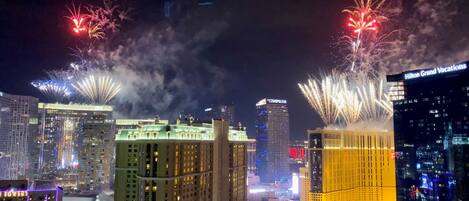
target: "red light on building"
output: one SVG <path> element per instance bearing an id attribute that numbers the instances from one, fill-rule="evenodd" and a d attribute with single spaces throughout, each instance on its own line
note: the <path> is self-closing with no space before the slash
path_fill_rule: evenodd
<path id="1" fill-rule="evenodd" d="M 304 159 L 305 155 L 305 151 L 303 147 L 297 147 L 293 148 L 289 148 L 288 153 L 289 151 L 289 157 L 293 159 L 302 159 L 300 160 Z"/>

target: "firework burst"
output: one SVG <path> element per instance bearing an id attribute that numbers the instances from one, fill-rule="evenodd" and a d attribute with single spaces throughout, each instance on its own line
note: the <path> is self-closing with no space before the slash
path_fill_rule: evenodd
<path id="1" fill-rule="evenodd" d="M 73 26 L 72 30 L 76 33 L 79 34 L 83 32 L 87 32 L 89 39 L 105 39 L 107 33 L 113 33 L 117 31 L 123 21 L 131 19 L 128 16 L 130 9 L 123 9 L 119 6 L 114 4 L 114 2 L 110 0 L 103 0 L 103 5 L 101 6 L 89 5 L 85 6 L 86 12 L 82 14 L 81 10 L 81 6 L 76 6 L 72 4 L 72 6 L 68 8 L 69 14 L 67 17 L 71 22 Z"/>
<path id="2" fill-rule="evenodd" d="M 70 97 L 72 93 L 67 83 L 59 81 L 51 80 L 39 80 L 31 82 L 31 85 L 38 89 L 39 91 L 47 97 L 60 101 L 62 100 Z"/>
<path id="3" fill-rule="evenodd" d="M 351 48 L 351 55 L 348 56 L 351 62 L 350 70 L 354 72 L 357 70 L 370 71 L 370 68 L 368 60 L 371 52 L 375 49 L 376 44 L 372 43 L 378 41 L 377 33 L 379 28 L 378 25 L 389 19 L 382 14 L 381 10 L 386 1 L 382 0 L 372 1 L 374 0 L 355 0 L 355 7 L 343 10 L 343 12 L 349 14 L 348 27 L 352 28 L 352 34 L 346 36 L 346 37 L 350 44 Z M 369 43 L 368 47 L 366 43 Z"/>
<path id="4" fill-rule="evenodd" d="M 319 115 L 325 124 L 327 125 L 335 123 L 339 115 L 339 110 L 334 103 L 333 96 L 339 92 L 339 86 L 335 84 L 334 77 L 330 76 L 322 79 L 309 79 L 307 83 L 303 84 L 299 83 L 298 85 L 299 87 L 311 106 L 312 106 Z"/>
<path id="5" fill-rule="evenodd" d="M 95 75 L 95 73 L 88 73 L 83 76 L 72 84 L 73 87 L 78 93 L 89 101 L 96 104 L 107 104 L 118 94 L 121 89 L 121 85 L 109 75 Z"/>
<path id="6" fill-rule="evenodd" d="M 325 124 L 330 125 L 336 124 L 349 125 L 362 121 L 376 121 L 389 120 L 392 116 L 392 104 L 387 93 L 384 80 L 359 80 L 351 78 L 344 74 L 334 74 L 316 79 L 311 78 L 304 84 L 298 84 L 301 91 L 313 109 L 318 113 Z"/>
<path id="7" fill-rule="evenodd" d="M 363 102 L 360 101 L 358 94 L 355 90 L 350 87 L 353 87 L 349 85 L 346 80 L 342 80 L 341 84 L 339 83 L 340 89 L 338 93 L 333 95 L 334 105 L 339 111 L 340 116 L 342 121 L 347 125 L 353 124 L 360 120 L 362 110 Z"/>
<path id="8" fill-rule="evenodd" d="M 82 15 L 81 12 L 81 8 L 79 5 L 78 7 L 73 4 L 72 6 L 67 8 L 69 12 L 69 16 L 67 18 L 71 21 L 73 26 L 72 29 L 76 34 L 79 34 L 86 31 L 87 30 L 86 23 L 86 15 Z"/>

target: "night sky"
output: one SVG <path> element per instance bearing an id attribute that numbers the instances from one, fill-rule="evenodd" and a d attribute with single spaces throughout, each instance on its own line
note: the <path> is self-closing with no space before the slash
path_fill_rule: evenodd
<path id="1" fill-rule="evenodd" d="M 337 65 L 335 60 L 337 53 L 333 44 L 344 30 L 345 15 L 340 11 L 354 1 L 270 0 L 229 0 L 225 1 L 215 0 L 215 5 L 196 8 L 198 10 L 188 12 L 208 12 L 210 17 L 201 20 L 200 24 L 215 19 L 225 22 L 226 26 L 200 56 L 225 71 L 226 81 L 217 84 L 223 86 L 223 93 L 214 98 L 208 99 L 204 98 L 198 103 L 200 107 L 214 103 L 233 102 L 236 106 L 236 118 L 248 126 L 249 135 L 254 136 L 255 103 L 264 97 L 287 99 L 289 103 L 291 134 L 291 139 L 305 139 L 306 129 L 322 126 L 318 117 L 309 106 L 297 87 L 297 82 L 306 80 L 309 74 L 315 75 Z M 56 1 L 34 0 L 36 1 L 0 1 L 0 90 L 8 93 L 30 95 L 41 97 L 40 93 L 29 84 L 31 80 L 43 78 L 48 70 L 60 69 L 72 60 L 71 49 L 81 42 L 71 33 L 65 17 L 66 7 L 70 2 L 60 0 Z M 130 1 L 129 5 L 133 8 L 131 16 L 133 19 L 125 24 L 122 29 L 123 35 L 143 29 L 162 20 L 161 2 L 157 0 L 145 0 L 143 1 Z M 80 1 L 84 4 L 92 1 Z"/>

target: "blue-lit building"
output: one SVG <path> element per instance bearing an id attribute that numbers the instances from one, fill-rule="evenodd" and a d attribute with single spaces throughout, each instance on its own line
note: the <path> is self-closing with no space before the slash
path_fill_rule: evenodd
<path id="1" fill-rule="evenodd" d="M 417 200 L 423 200 L 456 201 L 469 200 L 469 76 L 468 61 L 466 63 L 405 72 L 387 77 L 388 81 L 392 83 L 391 94 L 394 105 L 394 126 L 396 150 L 396 173 L 398 197 L 398 201 Z"/>
<path id="2" fill-rule="evenodd" d="M 257 112 L 256 127 L 256 132 L 257 136 L 256 143 L 256 163 L 258 175 L 260 176 L 261 182 L 270 183 L 277 181 L 284 181 L 291 177 L 288 161 L 289 161 L 288 151 L 289 145 L 289 116 L 287 102 L 286 100 L 272 99 L 266 99 L 266 98 L 259 101 L 256 105 Z"/>

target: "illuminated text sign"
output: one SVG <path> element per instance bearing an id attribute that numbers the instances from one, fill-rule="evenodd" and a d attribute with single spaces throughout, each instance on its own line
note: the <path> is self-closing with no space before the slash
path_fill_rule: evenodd
<path id="1" fill-rule="evenodd" d="M 446 67 L 439 67 L 431 69 L 427 69 L 416 72 L 409 72 L 404 74 L 404 79 L 407 80 L 424 77 L 440 74 L 442 74 L 452 72 L 459 71 L 467 69 L 467 64 L 457 64 L 459 65 L 454 65 Z"/>
<path id="2" fill-rule="evenodd" d="M 26 191 L 2 191 L 4 192 L 0 192 L 0 198 L 13 198 L 22 197 L 26 197 L 28 196 L 28 192 Z"/>
<path id="3" fill-rule="evenodd" d="M 285 104 L 288 102 L 286 100 L 274 99 L 267 99 L 267 103 L 281 104 Z"/>

